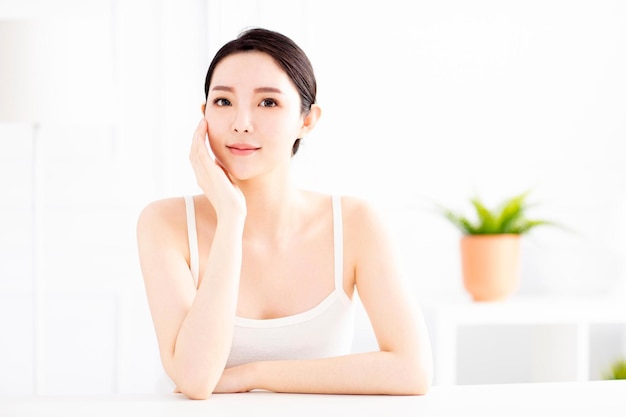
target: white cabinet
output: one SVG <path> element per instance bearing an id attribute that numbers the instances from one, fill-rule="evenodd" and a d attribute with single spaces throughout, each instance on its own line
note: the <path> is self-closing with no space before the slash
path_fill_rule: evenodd
<path id="1" fill-rule="evenodd" d="M 608 367 L 610 362 L 626 352 L 626 304 L 621 300 L 610 298 L 579 297 L 575 298 L 551 297 L 520 297 L 500 302 L 477 303 L 466 300 L 448 300 L 426 303 L 423 307 L 431 326 L 435 365 L 435 384 L 440 385 L 490 383 L 565 381 L 600 379 L 600 371 Z"/>

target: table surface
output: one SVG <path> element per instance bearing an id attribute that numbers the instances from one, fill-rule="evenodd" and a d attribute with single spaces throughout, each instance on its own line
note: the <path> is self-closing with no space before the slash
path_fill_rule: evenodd
<path id="1" fill-rule="evenodd" d="M 205 401 L 191 401 L 179 394 L 151 395 L 132 395 L 47 397 L 43 396 L 0 397 L 0 417 L 61 416 L 65 417 L 136 416 L 156 417 L 161 416 L 191 417 L 200 416 L 288 416 L 292 417 L 323 416 L 343 416 L 347 417 L 372 416 L 511 416 L 626 416 L 626 381 L 608 381 L 480 385 L 441 387 L 435 386 L 427 395 L 406 397 L 386 396 L 280 394 L 260 391 L 237 394 L 215 394 Z"/>

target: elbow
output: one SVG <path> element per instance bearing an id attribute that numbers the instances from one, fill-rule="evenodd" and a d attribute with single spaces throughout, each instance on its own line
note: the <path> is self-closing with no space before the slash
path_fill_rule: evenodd
<path id="1" fill-rule="evenodd" d="M 398 380 L 403 382 L 398 387 L 398 395 L 417 396 L 425 395 L 429 392 L 432 385 L 433 377 L 433 370 L 432 361 L 414 361 L 416 362 L 404 367 L 403 378 L 398 378 Z"/>
<path id="2" fill-rule="evenodd" d="M 398 391 L 395 395 L 416 396 L 420 396 L 425 395 L 429 392 L 432 385 L 431 380 L 427 376 L 420 372 L 420 374 L 408 377 L 401 386 L 398 386 Z"/>
<path id="3" fill-rule="evenodd" d="M 176 384 L 176 392 L 182 393 L 186 397 L 192 400 L 205 400 L 209 398 L 214 391 L 218 380 L 212 381 L 212 378 L 202 377 L 194 372 L 193 374 L 183 377 L 179 376 L 178 378 L 173 379 Z"/>
<path id="4" fill-rule="evenodd" d="M 185 366 L 175 366 L 173 362 L 164 361 L 164 368 L 176 387 L 175 393 L 180 393 L 192 400 L 205 400 L 209 398 L 214 391 L 222 373 L 216 369 L 212 370 L 196 366 L 190 363 Z"/>
<path id="5" fill-rule="evenodd" d="M 433 384 L 434 374 L 434 366 L 432 353 L 429 346 L 429 348 L 424 350 L 421 354 L 416 356 L 411 362 L 411 366 L 406 367 L 412 371 L 410 371 L 412 383 L 411 386 L 413 391 L 411 395 L 426 395 L 430 390 Z"/>
<path id="6" fill-rule="evenodd" d="M 418 396 L 425 395 L 429 392 L 432 385 L 432 381 L 426 376 L 423 376 L 414 383 L 412 387 L 412 392 L 408 395 L 413 395 Z"/>
<path id="7" fill-rule="evenodd" d="M 192 400 L 206 400 L 212 395 L 213 389 L 209 385 L 205 384 L 191 384 L 188 386 L 180 386 L 176 389 L 188 398 Z"/>
<path id="8" fill-rule="evenodd" d="M 417 371 L 416 380 L 414 386 L 414 395 L 426 395 L 430 390 L 432 386 L 433 380 L 433 368 L 432 361 L 427 362 L 420 365 Z"/>
<path id="9" fill-rule="evenodd" d="M 177 362 L 173 360 L 163 360 L 164 369 L 176 386 L 176 392 L 182 394 L 189 399 L 194 400 L 207 400 L 214 392 L 223 374 L 224 368 L 219 362 L 206 362 L 200 365 L 196 359 L 183 358 Z"/>
<path id="10" fill-rule="evenodd" d="M 188 398 L 192 400 L 206 400 L 210 397 L 211 393 L 211 391 L 205 390 L 196 390 L 192 391 L 186 391 L 188 392 L 183 391 L 183 394 Z"/>

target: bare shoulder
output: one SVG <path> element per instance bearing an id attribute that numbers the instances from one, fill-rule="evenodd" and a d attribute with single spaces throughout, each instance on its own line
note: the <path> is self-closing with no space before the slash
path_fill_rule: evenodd
<path id="1" fill-rule="evenodd" d="M 343 216 L 359 224 L 362 221 L 366 221 L 371 218 L 371 216 L 377 217 L 377 210 L 372 204 L 361 198 L 348 195 L 340 195 Z M 303 191 L 303 195 L 305 199 L 307 207 L 311 208 L 313 212 L 319 213 L 327 210 L 328 204 L 332 195 L 313 191 Z"/>
<path id="2" fill-rule="evenodd" d="M 384 233 L 385 229 L 380 211 L 378 207 L 365 199 L 349 195 L 341 195 L 340 197 L 344 234 L 347 240 L 353 241 L 357 241 L 370 235 L 369 239 Z M 330 219 L 331 215 L 329 208 L 329 203 L 332 196 L 329 194 L 302 190 L 303 204 L 313 221 L 318 223 L 320 219 L 326 218 Z"/>
<path id="3" fill-rule="evenodd" d="M 188 252 L 187 247 L 187 218 L 184 197 L 174 197 L 154 201 L 145 206 L 139 215 L 137 222 L 137 241 L 141 255 L 148 253 L 158 254 L 167 251 L 174 250 L 178 253 L 182 253 L 186 257 Z"/>
<path id="4" fill-rule="evenodd" d="M 178 197 L 159 200 L 150 203 L 145 206 L 139 215 L 137 223 L 137 242 L 140 265 L 146 282 L 164 282 L 159 278 L 163 278 L 163 272 L 168 270 L 173 265 L 188 260 L 189 254 L 187 239 L 186 211 L 184 198 Z"/>
<path id="5" fill-rule="evenodd" d="M 382 219 L 379 209 L 372 203 L 361 198 L 352 196 L 341 196 L 342 205 L 342 209 L 344 220 L 344 227 L 347 232 L 363 236 L 372 233 L 379 233 L 384 231 L 384 227 L 381 219 Z"/>
<path id="6" fill-rule="evenodd" d="M 145 206 L 139 215 L 137 227 L 138 231 L 159 230 L 164 230 L 170 228 L 177 228 L 181 223 L 186 221 L 184 200 L 181 196 L 176 198 L 168 198 L 154 201 Z"/>
<path id="7" fill-rule="evenodd" d="M 342 204 L 345 248 L 356 264 L 370 263 L 376 260 L 381 261 L 386 257 L 393 258 L 394 244 L 390 231 L 388 222 L 386 221 L 381 208 L 374 203 L 357 197 L 342 196 Z"/>

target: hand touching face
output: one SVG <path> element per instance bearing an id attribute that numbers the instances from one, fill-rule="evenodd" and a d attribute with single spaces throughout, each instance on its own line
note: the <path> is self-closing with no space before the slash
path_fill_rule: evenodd
<path id="1" fill-rule="evenodd" d="M 206 120 L 203 118 L 200 122 L 194 134 L 189 158 L 197 180 L 198 184 L 213 206 L 218 216 L 218 219 L 225 215 L 245 215 L 246 211 L 246 205 L 244 196 L 237 186 L 233 184 L 228 174 L 220 163 L 211 156 L 205 142 L 206 141 L 208 128 Z"/>

